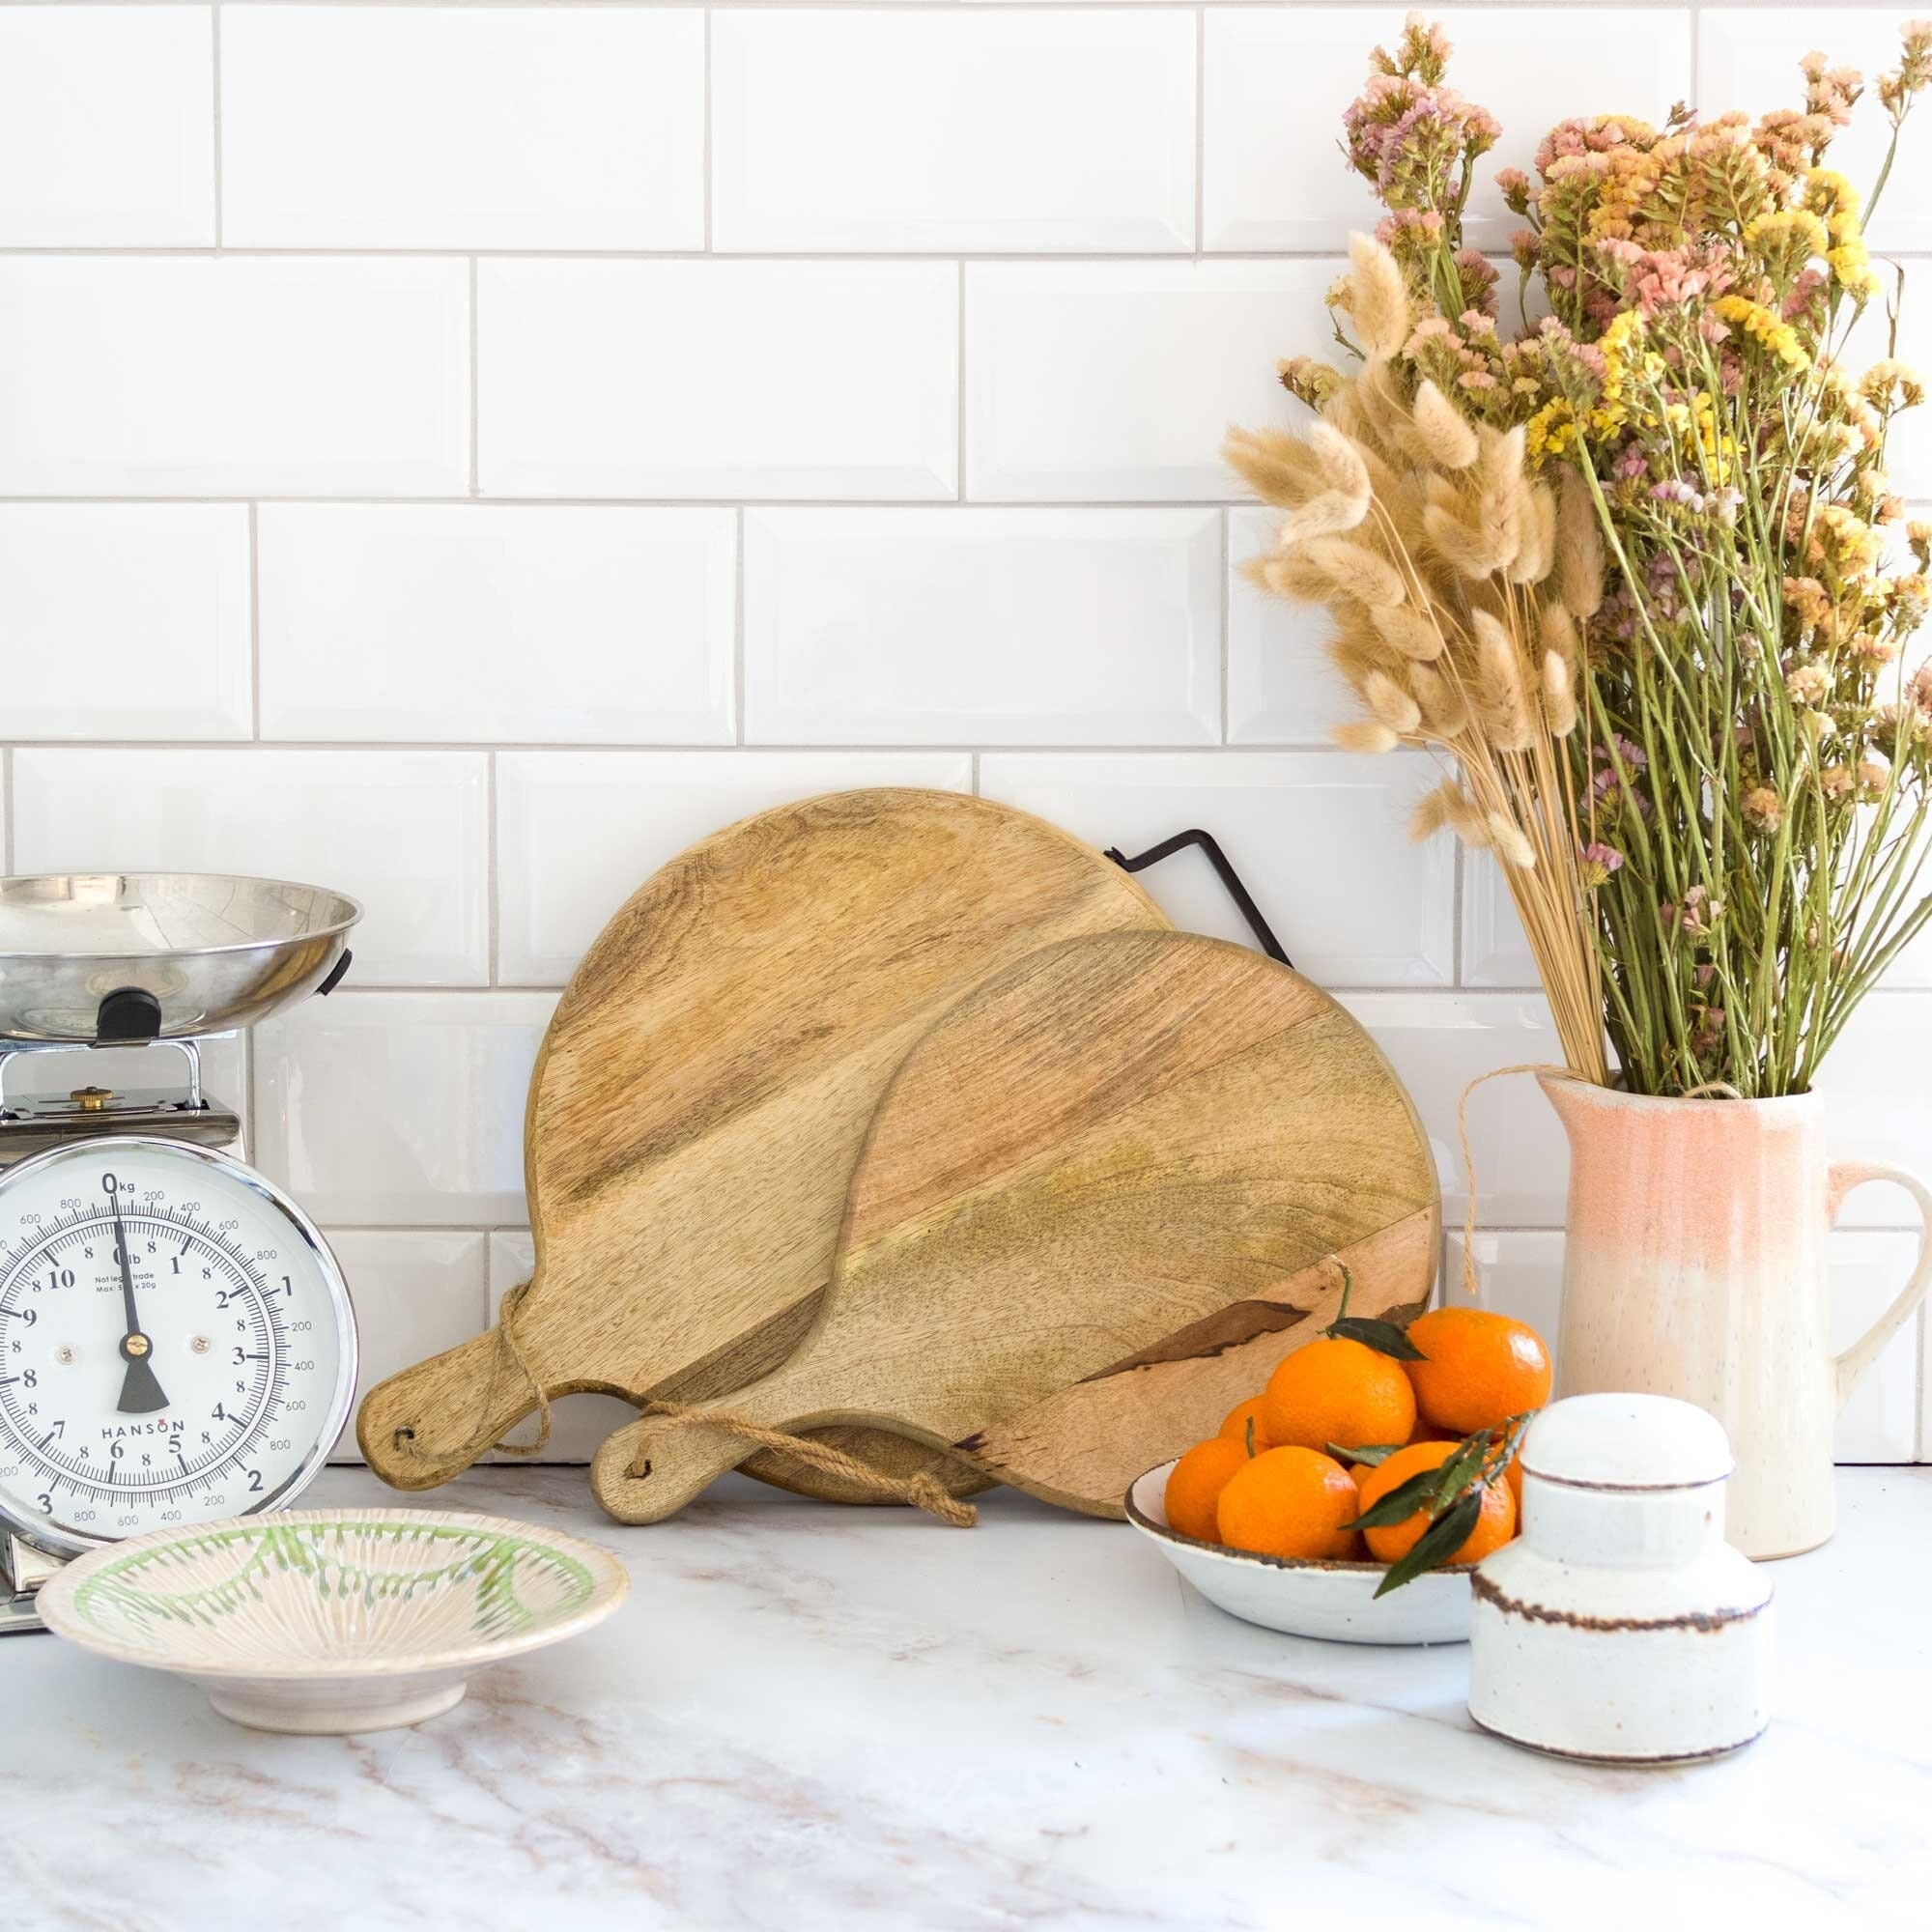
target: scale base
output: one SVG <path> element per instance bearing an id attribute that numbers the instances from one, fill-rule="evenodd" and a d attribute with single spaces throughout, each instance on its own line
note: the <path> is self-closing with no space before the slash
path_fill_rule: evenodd
<path id="1" fill-rule="evenodd" d="M 0 1556 L 0 1636 L 43 1631 L 45 1627 L 35 1608 L 38 1588 L 61 1569 L 64 1559 L 40 1550 L 16 1536 L 9 1536 Z"/>

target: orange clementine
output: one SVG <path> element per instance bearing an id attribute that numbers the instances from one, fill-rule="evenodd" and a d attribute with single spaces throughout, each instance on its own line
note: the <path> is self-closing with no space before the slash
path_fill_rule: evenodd
<path id="1" fill-rule="evenodd" d="M 1220 1542 L 1235 1548 L 1288 1558 L 1339 1559 L 1356 1553 L 1356 1535 L 1346 1528 L 1359 1511 L 1359 1495 L 1347 1471 L 1332 1458 L 1302 1446 L 1293 1445 L 1269 1449 L 1239 1467 L 1221 1491 L 1217 1516 Z"/>
<path id="2" fill-rule="evenodd" d="M 1220 1436 L 1247 1445 L 1247 1432 L 1251 1421 L 1254 1429 L 1253 1447 L 1256 1454 L 1275 1445 L 1268 1436 L 1260 1412 L 1262 1397 L 1257 1395 L 1236 1404 L 1223 1420 L 1217 1432 Z"/>
<path id="3" fill-rule="evenodd" d="M 1521 1321 L 1483 1310 L 1460 1306 L 1438 1308 L 1416 1319 L 1407 1327 L 1408 1338 L 1427 1359 L 1403 1363 L 1422 1416 L 1444 1432 L 1463 1436 L 1477 1430 L 1497 1428 L 1514 1415 L 1541 1407 L 1549 1400 L 1552 1368 L 1548 1350 L 1536 1331 Z"/>
<path id="4" fill-rule="evenodd" d="M 1516 1502 L 1506 1482 L 1483 1487 L 1480 1518 L 1468 1537 L 1449 1560 L 1456 1563 L 1476 1562 L 1511 1539 L 1516 1527 Z M 1388 1457 L 1361 1487 L 1360 1501 L 1364 1512 L 1406 1480 L 1427 1469 L 1439 1467 L 1461 1445 L 1449 1442 L 1412 1444 Z M 1381 1562 L 1391 1563 L 1408 1552 L 1428 1525 L 1429 1514 L 1419 1510 L 1396 1524 L 1369 1528 L 1365 1533 L 1370 1553 Z"/>
<path id="5" fill-rule="evenodd" d="M 1330 1442 L 1346 1448 L 1406 1442 L 1416 1422 L 1415 1396 L 1400 1362 L 1351 1338 L 1322 1335 L 1285 1357 L 1275 1370 L 1261 1399 L 1261 1417 L 1272 1446 L 1296 1445 L 1322 1452 Z"/>
<path id="6" fill-rule="evenodd" d="M 1520 1457 L 1512 1458 L 1506 1469 L 1506 1478 L 1516 1503 L 1519 1522 L 1520 1521 L 1522 1506 L 1522 1476 Z"/>
<path id="7" fill-rule="evenodd" d="M 1170 1526 L 1183 1534 L 1207 1542 L 1217 1542 L 1216 1506 L 1225 1484 L 1249 1459 L 1244 1445 L 1216 1435 L 1195 1445 L 1181 1457 L 1169 1476 L 1165 1492 L 1165 1506 Z"/>

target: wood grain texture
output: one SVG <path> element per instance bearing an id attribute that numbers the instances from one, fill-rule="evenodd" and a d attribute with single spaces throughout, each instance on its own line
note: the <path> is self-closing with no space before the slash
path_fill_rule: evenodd
<path id="1" fill-rule="evenodd" d="M 696 845 L 651 878 L 604 928 L 560 998 L 531 1079 L 526 1123 L 526 1177 L 536 1262 L 515 1332 L 531 1370 L 552 1396 L 595 1389 L 633 1399 L 712 1400 L 778 1367 L 809 1329 L 830 1275 L 850 1177 L 880 1095 L 908 1049 L 966 993 L 1017 959 L 1069 936 L 1167 924 L 1141 888 L 1102 855 L 1033 816 L 971 796 L 893 788 L 830 795 L 753 816 Z M 372 1468 L 395 1487 L 417 1490 L 449 1479 L 535 1406 L 495 1331 L 382 1382 L 360 1406 L 357 1438 Z M 904 1437 L 842 1442 L 901 1469 L 931 1460 Z M 808 1493 L 840 1493 L 833 1480 L 761 1458 L 763 1466 Z"/>
<path id="2" fill-rule="evenodd" d="M 973 1467 L 1069 1508 L 1117 1517 L 1128 1479 L 1211 1430 L 1332 1307 L 1339 1286 L 1319 1264 L 1338 1253 L 1357 1268 L 1351 1312 L 1409 1311 L 1425 1301 L 1435 1272 L 1438 1204 L 1433 1158 L 1406 1094 L 1370 1037 L 1335 1002 L 1291 971 L 1236 946 L 1185 934 L 1122 932 L 1069 941 L 1037 952 L 962 1001 L 911 1050 L 881 1102 L 853 1179 L 836 1272 L 811 1332 L 792 1357 L 726 1405 L 767 1427 L 869 1425 L 959 1453 Z M 741 1445 L 715 1429 L 644 1420 L 615 1433 L 593 1463 L 593 1491 L 625 1521 L 662 1520 L 740 1458 Z"/>

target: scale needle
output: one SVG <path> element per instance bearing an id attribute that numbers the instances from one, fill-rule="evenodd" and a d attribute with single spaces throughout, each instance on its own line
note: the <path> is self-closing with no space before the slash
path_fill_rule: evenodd
<path id="1" fill-rule="evenodd" d="M 156 1376 L 151 1362 L 152 1341 L 142 1327 L 136 1304 L 127 1235 L 116 1192 L 111 1199 L 127 1331 L 120 1345 L 120 1351 L 128 1366 L 117 1408 L 123 1413 L 146 1413 L 167 1407 L 169 1402 Z"/>

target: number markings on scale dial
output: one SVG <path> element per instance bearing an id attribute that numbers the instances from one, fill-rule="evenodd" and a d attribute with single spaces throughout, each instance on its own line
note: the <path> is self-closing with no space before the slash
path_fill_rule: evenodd
<path id="1" fill-rule="evenodd" d="M 86 1539 L 119 1536 L 170 1521 L 204 1520 L 262 1506 L 316 1457 L 318 1435 L 339 1399 L 345 1402 L 337 1313 L 316 1253 L 275 1205 L 198 1156 L 152 1142 L 142 1150 L 91 1148 L 85 1161 L 65 1163 L 17 1203 L 0 1182 L 0 1503 L 17 1520 Z M 215 1202 L 182 1198 L 182 1186 Z"/>

